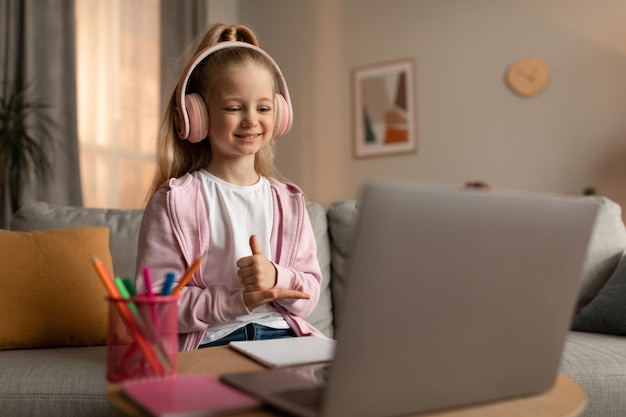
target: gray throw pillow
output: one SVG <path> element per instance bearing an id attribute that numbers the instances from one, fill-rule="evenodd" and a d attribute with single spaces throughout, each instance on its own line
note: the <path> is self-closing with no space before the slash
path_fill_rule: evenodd
<path id="1" fill-rule="evenodd" d="M 307 209 L 315 236 L 317 245 L 317 254 L 323 280 L 321 284 L 320 297 L 317 307 L 306 320 L 313 325 L 326 336 L 331 338 L 334 336 L 333 329 L 333 323 L 332 300 L 330 282 L 331 275 L 330 268 L 331 263 L 327 219 L 325 209 L 319 204 L 311 201 L 307 201 Z"/>
<path id="2" fill-rule="evenodd" d="M 600 291 L 575 317 L 572 326 L 572 330 L 619 335 L 626 335 L 626 256 L 622 256 L 617 267 L 605 285 Z"/>
<path id="3" fill-rule="evenodd" d="M 599 211 L 595 226 L 592 233 L 586 259 L 583 267 L 581 287 L 576 312 L 579 313 L 599 292 L 603 288 L 613 272 L 626 248 L 626 229 L 622 217 L 622 211 L 620 205 L 605 197 L 597 196 L 585 197 L 599 204 Z"/>

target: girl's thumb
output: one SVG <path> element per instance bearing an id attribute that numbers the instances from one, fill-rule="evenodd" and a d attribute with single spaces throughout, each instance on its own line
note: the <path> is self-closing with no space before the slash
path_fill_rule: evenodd
<path id="1" fill-rule="evenodd" d="M 258 254 L 263 254 L 262 248 L 260 246 L 257 241 L 255 233 L 250 236 L 249 243 L 250 247 L 253 255 Z"/>

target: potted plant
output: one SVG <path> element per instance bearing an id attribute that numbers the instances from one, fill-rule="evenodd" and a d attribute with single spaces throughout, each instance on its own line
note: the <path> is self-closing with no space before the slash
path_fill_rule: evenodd
<path id="1" fill-rule="evenodd" d="M 51 172 L 51 164 L 54 148 L 54 142 L 53 131 L 57 126 L 44 110 L 47 106 L 45 104 L 27 100 L 26 95 L 29 86 L 22 86 L 16 81 L 9 86 L 4 88 L 5 93 L 0 99 L 0 190 L 8 186 L 11 209 L 13 213 L 21 206 L 24 189 L 35 179 L 47 180 Z"/>

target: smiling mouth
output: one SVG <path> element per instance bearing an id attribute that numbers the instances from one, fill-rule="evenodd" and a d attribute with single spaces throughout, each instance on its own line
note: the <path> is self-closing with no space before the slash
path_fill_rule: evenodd
<path id="1" fill-rule="evenodd" d="M 248 140 L 254 139 L 262 135 L 259 133 L 251 133 L 249 134 L 236 134 L 235 136 L 238 138 Z"/>

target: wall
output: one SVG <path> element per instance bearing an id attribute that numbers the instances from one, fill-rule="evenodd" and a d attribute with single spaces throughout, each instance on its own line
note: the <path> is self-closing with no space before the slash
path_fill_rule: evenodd
<path id="1" fill-rule="evenodd" d="M 208 22 L 213 22 L 236 23 L 239 19 L 238 1 L 228 0 L 206 0 L 206 16 Z"/>
<path id="2" fill-rule="evenodd" d="M 336 200 L 357 197 L 360 183 L 371 177 L 396 178 L 459 184 L 469 180 L 482 180 L 496 187 L 578 194 L 588 185 L 626 206 L 626 191 L 621 181 L 626 175 L 626 26 L 626 3 L 622 0 L 507 0 L 329 0 L 307 1 L 273 0 L 239 0 L 237 12 L 241 23 L 250 24 L 258 33 L 263 47 L 278 61 L 287 79 L 294 102 L 295 120 L 293 131 L 278 142 L 278 164 L 284 175 L 300 185 L 311 199 L 327 204 Z M 352 158 L 351 95 L 351 70 L 356 67 L 411 56 L 417 63 L 417 97 L 418 153 L 361 160 Z M 505 69 L 516 59 L 531 55 L 542 57 L 550 63 L 553 76 L 546 90 L 535 98 L 523 99 L 510 92 L 504 82 Z"/>

